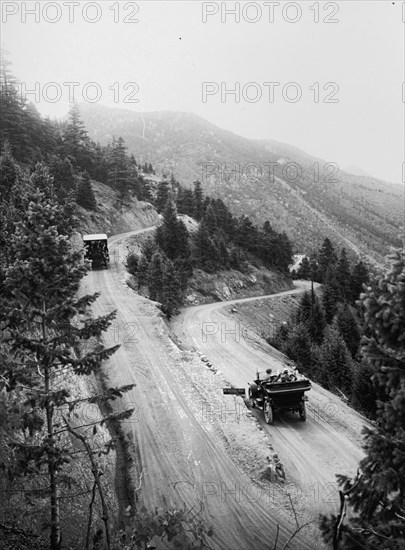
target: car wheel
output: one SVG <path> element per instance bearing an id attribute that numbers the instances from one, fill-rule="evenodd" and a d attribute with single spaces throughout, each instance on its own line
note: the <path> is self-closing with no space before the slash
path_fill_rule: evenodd
<path id="1" fill-rule="evenodd" d="M 264 417 L 267 424 L 272 424 L 273 422 L 273 411 L 271 403 L 267 401 L 265 401 L 264 406 Z"/>
<path id="2" fill-rule="evenodd" d="M 306 421 L 306 406 L 305 402 L 302 402 L 299 407 L 299 412 L 300 418 L 302 421 Z"/>

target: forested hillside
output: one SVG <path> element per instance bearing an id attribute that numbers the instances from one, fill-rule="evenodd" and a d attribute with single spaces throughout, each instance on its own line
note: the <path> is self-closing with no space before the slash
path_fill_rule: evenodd
<path id="1" fill-rule="evenodd" d="M 97 105 L 82 105 L 82 115 L 91 136 L 104 145 L 115 135 L 121 135 L 125 141 L 129 151 L 136 154 L 141 162 L 152 162 L 159 170 L 173 171 L 186 186 L 196 179 L 200 180 L 206 193 L 223 200 L 235 215 L 247 214 L 254 222 L 260 224 L 269 219 L 277 231 L 285 231 L 294 243 L 296 252 L 311 253 L 322 243 L 321 234 L 357 253 L 370 254 L 381 262 L 391 245 L 399 245 L 403 222 L 403 187 L 373 178 L 350 175 L 341 170 L 332 159 L 319 159 L 291 146 L 272 141 L 246 139 L 221 129 L 193 114 L 164 112 L 144 113 L 107 108 Z"/>

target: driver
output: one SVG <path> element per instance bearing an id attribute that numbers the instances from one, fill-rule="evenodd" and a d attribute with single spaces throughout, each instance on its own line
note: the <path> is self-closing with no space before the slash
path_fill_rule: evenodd
<path id="1" fill-rule="evenodd" d="M 273 377 L 272 370 L 273 369 L 270 368 L 266 369 L 266 375 L 263 380 L 263 381 L 267 382 L 271 381 Z"/>

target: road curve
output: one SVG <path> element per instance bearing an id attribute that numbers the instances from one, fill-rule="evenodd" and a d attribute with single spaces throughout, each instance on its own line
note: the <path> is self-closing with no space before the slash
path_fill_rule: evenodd
<path id="1" fill-rule="evenodd" d="M 146 231 L 140 230 L 112 237 L 109 241 L 111 262 L 110 269 L 89 272 L 84 281 L 84 291 L 102 293 L 93 308 L 93 314 L 102 315 L 117 309 L 116 321 L 105 335 L 106 345 L 121 344 L 119 349 L 106 364 L 104 369 L 111 385 L 136 383 L 136 387 L 125 396 L 125 402 L 118 405 L 121 410 L 128 405 L 135 409 L 133 416 L 123 424 L 124 430 L 131 436 L 136 452 L 134 474 L 143 472 L 141 488 L 138 492 L 139 500 L 149 507 L 184 504 L 195 511 L 202 507 L 204 515 L 213 526 L 215 534 L 210 543 L 215 550 L 268 550 L 273 547 L 276 531 L 279 524 L 279 549 L 295 529 L 291 517 L 268 502 L 264 503 L 249 496 L 242 488 L 254 486 L 249 476 L 241 470 L 231 457 L 223 441 L 211 424 L 204 422 L 193 397 L 201 390 L 193 381 L 190 374 L 196 365 L 201 371 L 201 364 L 194 354 L 188 354 L 176 347 L 168 337 L 165 325 L 155 304 L 133 292 L 125 283 L 126 275 L 122 263 L 126 254 L 125 241 L 129 236 Z M 218 343 L 208 350 L 218 354 L 216 360 L 225 368 L 229 363 L 229 378 L 246 382 L 251 376 L 252 363 L 259 359 L 257 355 L 248 355 L 247 348 L 238 356 L 238 346 L 233 347 L 233 353 Z M 293 464 L 298 462 L 296 456 L 301 450 L 300 440 L 305 426 L 296 425 L 283 428 L 279 426 L 276 430 L 287 435 L 278 437 L 280 443 L 284 441 L 283 451 L 287 450 L 289 442 L 294 451 Z M 196 338 L 193 328 L 207 315 L 219 314 L 215 305 L 200 310 L 198 316 L 186 312 L 185 328 Z M 314 543 L 305 539 L 303 530 L 289 546 L 290 549 L 314 550 Z M 315 433 L 319 436 L 320 427 Z"/>
<path id="2" fill-rule="evenodd" d="M 336 472 L 353 476 L 363 455 L 361 447 L 361 429 L 367 422 L 363 417 L 351 409 L 337 397 L 316 384 L 312 385 L 307 406 L 307 422 L 301 422 L 298 416 L 289 413 L 277 418 L 272 426 L 266 425 L 260 412 L 256 413 L 259 421 L 285 466 L 287 477 L 297 492 L 298 505 L 303 515 L 335 512 L 338 504 L 338 492 L 335 476 Z M 246 330 L 231 312 L 231 305 L 255 300 L 272 299 L 278 296 L 301 292 L 311 287 L 308 281 L 295 282 L 296 289 L 265 297 L 247 298 L 224 303 L 217 303 L 190 307 L 184 310 L 176 321 L 176 335 L 183 344 L 195 349 L 201 350 L 230 383 L 237 387 L 246 387 L 247 383 L 254 380 L 256 371 L 264 372 L 269 366 L 276 369 L 283 367 L 283 355 L 267 344 L 253 331 Z"/>

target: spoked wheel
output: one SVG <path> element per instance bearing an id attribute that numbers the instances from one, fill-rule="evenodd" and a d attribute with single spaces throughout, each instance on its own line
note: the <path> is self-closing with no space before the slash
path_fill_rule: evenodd
<path id="1" fill-rule="evenodd" d="M 303 403 L 300 403 L 299 410 L 300 419 L 303 421 L 306 421 L 306 406 L 305 402 L 301 402 Z"/>
<path id="2" fill-rule="evenodd" d="M 255 399 L 254 401 L 252 390 L 250 386 L 248 388 L 248 396 L 247 405 L 252 408 L 255 408 L 256 406 Z"/>
<path id="3" fill-rule="evenodd" d="M 271 405 L 272 404 L 267 401 L 265 401 L 264 406 L 264 418 L 267 424 L 272 424 L 273 422 L 273 410 Z"/>

